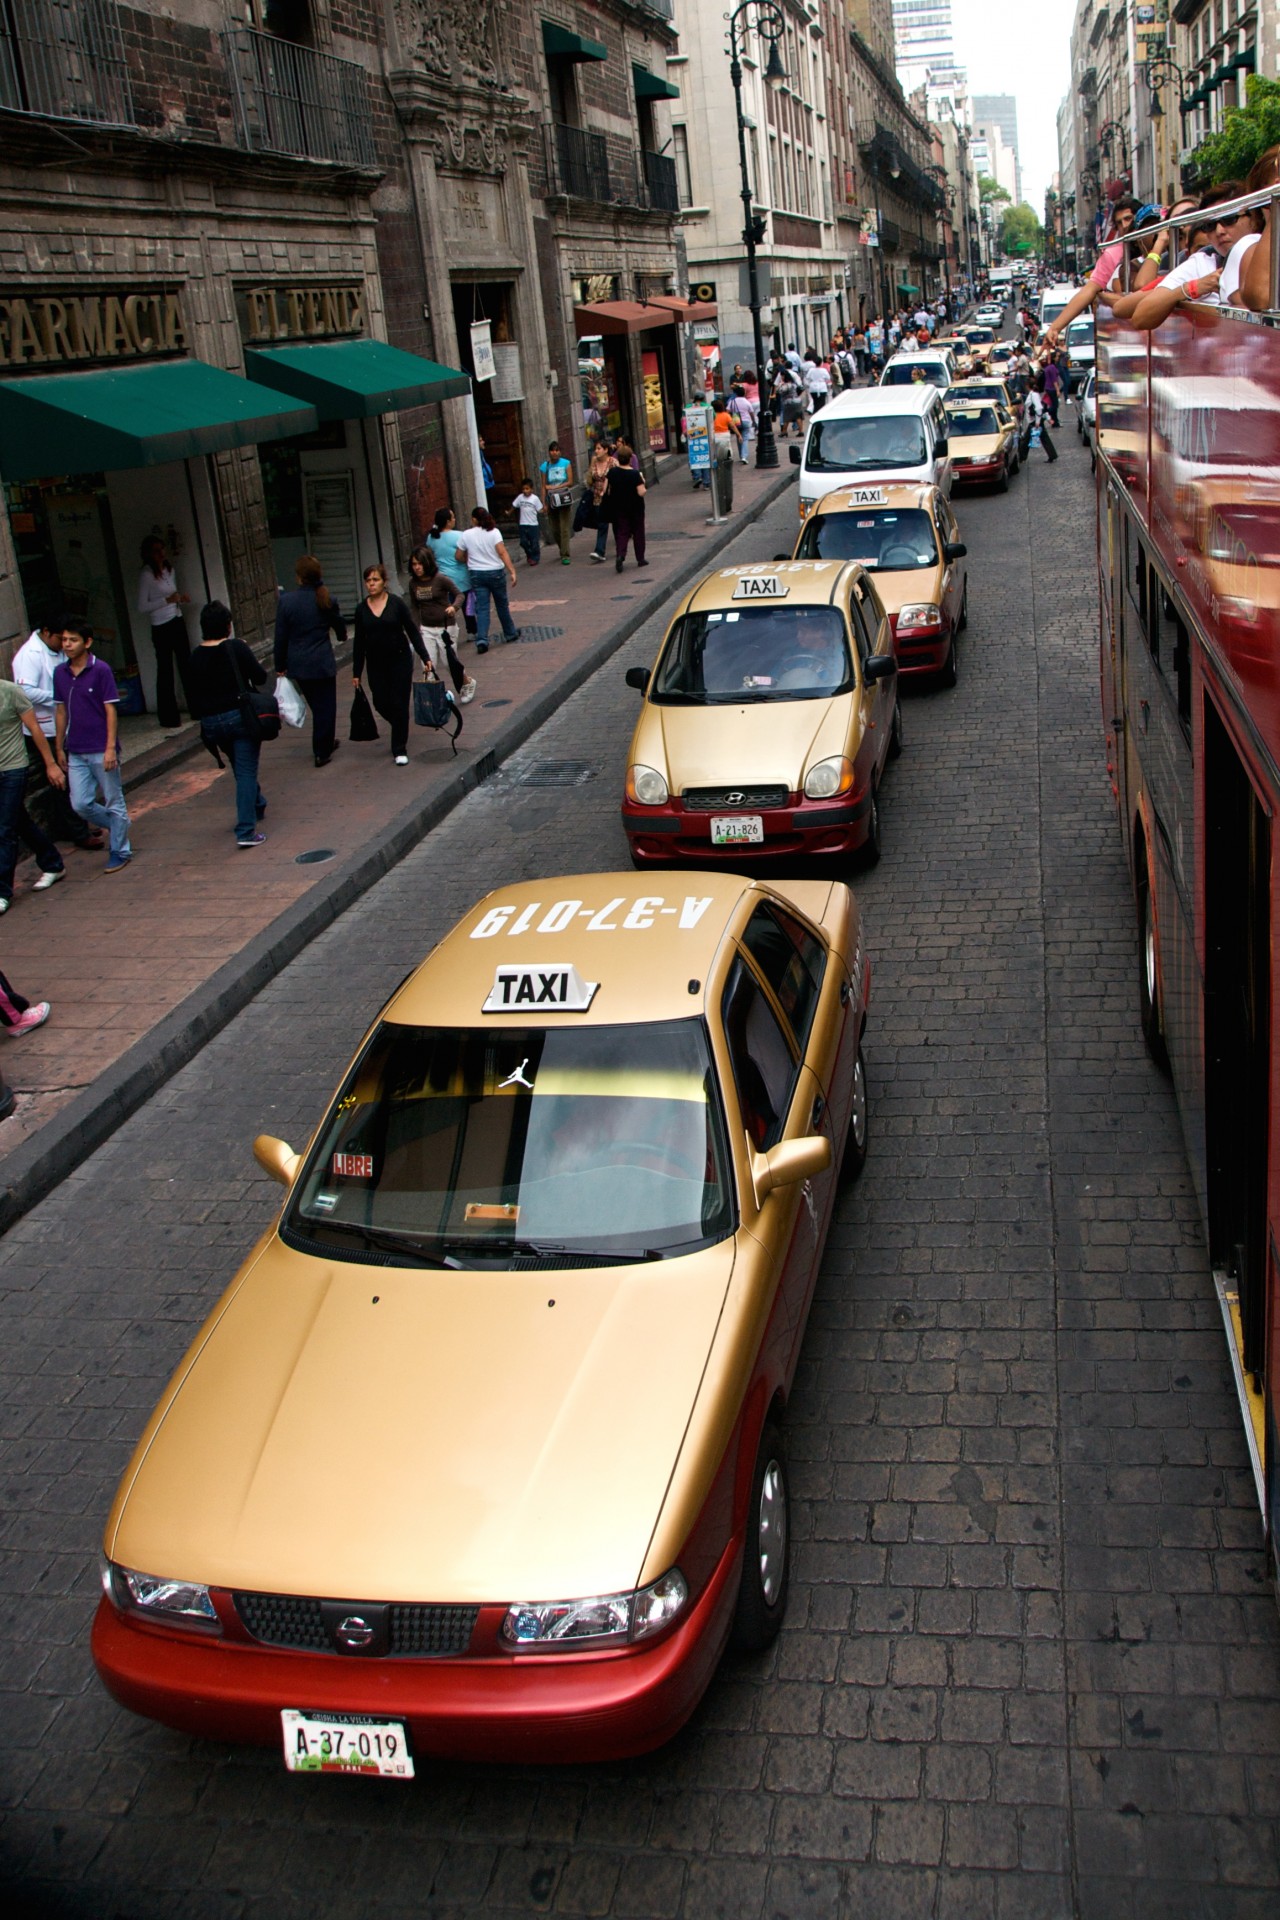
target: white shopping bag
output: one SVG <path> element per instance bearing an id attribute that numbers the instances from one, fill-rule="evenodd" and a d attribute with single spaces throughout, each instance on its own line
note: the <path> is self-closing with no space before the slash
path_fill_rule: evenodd
<path id="1" fill-rule="evenodd" d="M 276 698 L 281 718 L 287 725 L 296 728 L 304 727 L 307 716 L 307 708 L 304 698 L 290 679 L 284 675 L 278 675 L 275 690 Z"/>

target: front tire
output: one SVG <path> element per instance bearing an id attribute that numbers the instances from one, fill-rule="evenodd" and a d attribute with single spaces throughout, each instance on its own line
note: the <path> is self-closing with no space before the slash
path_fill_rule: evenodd
<path id="1" fill-rule="evenodd" d="M 790 1551 L 789 1485 L 782 1436 L 774 1420 L 767 1419 L 762 1433 L 751 1486 L 741 1579 L 731 1637 L 732 1645 L 741 1652 L 758 1653 L 770 1646 L 782 1625 L 788 1595 Z"/>
<path id="2" fill-rule="evenodd" d="M 954 689 L 958 682 L 958 659 L 955 635 L 953 634 L 950 647 L 946 659 L 938 677 L 939 685 L 944 689 Z"/>
<path id="3" fill-rule="evenodd" d="M 842 1186 L 852 1186 L 859 1180 L 866 1165 L 869 1135 L 869 1097 L 865 1060 L 862 1045 L 859 1041 L 855 1065 L 854 1086 L 849 1125 L 839 1171 L 839 1181 Z"/>
<path id="4" fill-rule="evenodd" d="M 867 833 L 858 857 L 860 866 L 864 869 L 870 869 L 878 864 L 882 854 L 881 817 L 877 783 L 873 780 L 871 788 Z"/>
<path id="5" fill-rule="evenodd" d="M 962 595 L 962 603 L 957 622 L 956 632 L 966 631 L 968 624 L 967 591 L 967 578 Z"/>
<path id="6" fill-rule="evenodd" d="M 894 714 L 891 728 L 888 754 L 891 759 L 901 758 L 904 746 L 904 736 L 901 700 L 898 696 L 895 700 Z"/>

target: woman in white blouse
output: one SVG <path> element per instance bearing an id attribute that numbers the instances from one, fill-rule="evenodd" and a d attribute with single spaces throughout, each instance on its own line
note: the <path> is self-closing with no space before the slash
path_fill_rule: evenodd
<path id="1" fill-rule="evenodd" d="M 174 730 L 182 724 L 175 691 L 174 674 L 175 665 L 189 712 L 191 703 L 188 688 L 189 639 L 181 607 L 189 603 L 189 596 L 179 591 L 162 539 L 150 535 L 141 544 L 142 567 L 138 590 L 138 611 L 149 618 L 156 657 L 156 710 L 161 729 Z"/>

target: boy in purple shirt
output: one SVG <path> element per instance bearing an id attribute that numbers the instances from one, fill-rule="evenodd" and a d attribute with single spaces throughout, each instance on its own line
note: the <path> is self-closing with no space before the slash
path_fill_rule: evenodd
<path id="1" fill-rule="evenodd" d="M 67 618 L 61 635 L 64 662 L 55 668 L 53 685 L 56 723 L 56 758 L 68 775 L 72 806 L 83 818 L 108 830 L 110 850 L 105 872 L 120 872 L 132 858 L 129 817 L 124 800 L 117 745 L 118 691 L 110 667 L 93 655 L 83 622 Z"/>

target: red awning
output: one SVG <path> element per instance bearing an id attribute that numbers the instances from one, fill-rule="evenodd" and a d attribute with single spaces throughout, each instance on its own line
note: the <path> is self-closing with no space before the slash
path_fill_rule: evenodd
<path id="1" fill-rule="evenodd" d="M 662 296 L 651 296 L 650 304 L 667 308 L 673 313 L 677 321 L 681 323 L 715 319 L 718 311 L 716 303 L 686 300 L 676 296 L 666 295 Z"/>
<path id="2" fill-rule="evenodd" d="M 674 325 L 676 316 L 665 306 L 624 301 L 590 303 L 575 307 L 575 321 L 579 336 L 602 335 L 630 335 L 653 329 Z"/>

